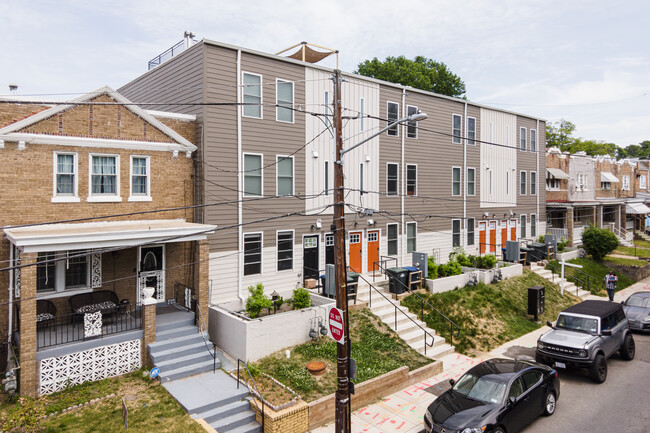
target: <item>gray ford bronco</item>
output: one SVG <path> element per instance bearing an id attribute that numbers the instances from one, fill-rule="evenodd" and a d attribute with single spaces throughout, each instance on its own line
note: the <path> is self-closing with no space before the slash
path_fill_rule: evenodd
<path id="1" fill-rule="evenodd" d="M 606 301 L 592 300 L 587 300 L 566 309 L 559 314 L 555 326 L 548 322 L 547 324 L 551 329 L 538 338 L 536 353 L 536 361 L 543 364 L 552 365 L 556 368 L 587 368 L 593 381 L 601 383 L 607 379 L 607 359 L 619 350 L 621 357 L 625 360 L 633 360 L 635 353 L 635 344 L 631 333 L 621 304 Z"/>

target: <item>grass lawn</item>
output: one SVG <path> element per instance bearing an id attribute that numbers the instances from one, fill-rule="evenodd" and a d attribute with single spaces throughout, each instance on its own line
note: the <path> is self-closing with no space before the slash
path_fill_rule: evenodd
<path id="1" fill-rule="evenodd" d="M 572 295 L 561 296 L 558 286 L 530 271 L 525 270 L 522 276 L 487 285 L 481 283 L 475 287 L 467 287 L 439 294 L 427 294 L 422 297 L 461 327 L 461 333 L 453 341 L 458 352 L 471 355 L 489 351 L 502 344 L 539 328 L 541 324 L 536 323 L 533 317 L 527 314 L 527 288 L 534 286 L 545 286 L 545 313 L 538 318 L 542 324 L 547 320 L 555 320 L 558 312 L 580 300 Z M 425 323 L 449 341 L 449 323 L 425 305 Z M 421 301 L 412 294 L 401 303 L 408 306 L 411 311 L 420 315 Z"/>
<path id="2" fill-rule="evenodd" d="M 618 246 L 614 252 L 615 254 L 619 254 L 640 257 L 650 257 L 650 249 L 643 248 L 637 247 L 636 249 L 633 247 Z"/>
<path id="3" fill-rule="evenodd" d="M 605 262 L 621 265 L 630 266 L 637 266 L 641 267 L 646 265 L 649 263 L 644 260 L 640 260 L 632 258 L 624 258 L 607 256 L 602 260 Z"/>
<path id="4" fill-rule="evenodd" d="M 125 399 L 128 411 L 128 432 L 179 432 L 204 433 L 204 429 L 186 414 L 184 410 L 159 382 L 143 377 L 141 370 L 121 377 L 70 387 L 69 389 L 35 400 L 24 400 L 22 406 L 16 403 L 3 405 L 0 409 L 0 430 L 9 432 L 10 424 L 2 425 L 2 416 L 21 416 L 16 411 L 44 414 L 59 413 L 40 422 L 41 429 L 15 430 L 22 432 L 42 431 L 47 433 L 62 432 L 70 432 L 74 433 L 91 432 L 116 433 L 125 431 L 122 415 L 122 398 Z M 92 399 L 104 397 L 109 394 L 116 395 L 63 414 L 61 410 L 76 404 L 82 404 Z M 23 414 L 23 425 L 26 425 Z"/>
<path id="5" fill-rule="evenodd" d="M 634 242 L 634 244 L 638 247 L 650 249 L 650 242 L 647 241 L 642 239 L 635 239 Z"/>
<path id="6" fill-rule="evenodd" d="M 253 375 L 257 375 L 260 371 L 268 374 L 295 391 L 308 403 L 336 391 L 336 357 L 337 343 L 325 336 L 315 341 L 296 346 L 291 349 L 291 357 L 287 359 L 284 351 L 273 354 L 249 366 Z M 366 308 L 349 312 L 352 351 L 351 355 L 357 362 L 357 384 L 406 365 L 412 370 L 434 361 L 421 355 L 405 343 L 389 328 Z M 323 361 L 327 367 L 327 373 L 317 378 L 312 377 L 305 367 L 309 361 Z M 260 389 L 265 398 L 272 390 Z"/>
<path id="7" fill-rule="evenodd" d="M 589 256 L 586 258 L 577 258 L 571 260 L 568 262 L 584 266 L 580 270 L 588 274 L 593 278 L 594 276 L 595 284 L 590 287 L 590 291 L 595 295 L 606 296 L 606 291 L 603 286 L 603 280 L 606 274 L 608 274 L 610 270 L 605 264 L 605 262 L 601 263 L 595 261 Z M 618 275 L 617 291 L 625 288 L 635 283 L 632 279 L 618 272 Z M 556 261 L 551 261 L 555 266 L 559 266 Z"/>

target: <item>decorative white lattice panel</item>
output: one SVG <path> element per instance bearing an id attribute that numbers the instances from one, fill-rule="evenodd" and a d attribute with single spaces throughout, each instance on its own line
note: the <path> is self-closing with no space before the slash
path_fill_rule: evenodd
<path id="1" fill-rule="evenodd" d="M 16 269 L 15 267 L 14 280 L 15 296 L 16 298 L 20 298 L 21 292 L 21 268 L 19 267 L 21 263 L 20 256 L 16 256 L 15 263 Z M 16 250 L 16 254 L 18 254 L 18 250 Z"/>
<path id="2" fill-rule="evenodd" d="M 102 335 L 102 316 L 101 311 L 96 311 L 98 312 L 84 314 L 84 337 L 87 338 Z"/>
<path id="3" fill-rule="evenodd" d="M 160 270 L 161 271 L 154 271 L 140 272 L 138 280 L 137 293 L 137 304 L 141 306 L 142 298 L 142 289 L 147 286 L 148 278 L 155 277 L 156 279 L 155 293 L 154 295 L 155 299 L 160 300 L 164 300 L 164 271 Z"/>
<path id="4" fill-rule="evenodd" d="M 102 268 L 101 253 L 91 254 L 91 288 L 98 288 L 102 286 Z"/>
<path id="5" fill-rule="evenodd" d="M 101 380 L 110 377 L 124 374 L 139 369 L 141 365 L 141 339 L 96 348 L 59 357 L 43 359 L 40 363 L 40 379 L 39 394 L 44 395 L 63 390 L 68 386 L 84 383 L 84 382 Z"/>

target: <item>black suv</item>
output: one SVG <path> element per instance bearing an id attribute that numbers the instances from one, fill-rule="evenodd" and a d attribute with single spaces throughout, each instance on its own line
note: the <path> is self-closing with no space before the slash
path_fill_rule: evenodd
<path id="1" fill-rule="evenodd" d="M 552 329 L 541 336 L 538 340 L 536 352 L 536 362 L 552 365 L 557 368 L 587 368 L 593 381 L 600 383 L 605 382 L 607 375 L 607 358 L 619 351 L 623 360 L 632 360 L 635 355 L 635 344 L 621 304 L 606 301 L 592 300 L 587 300 L 566 309 L 559 314 L 555 326 L 547 322 Z"/>

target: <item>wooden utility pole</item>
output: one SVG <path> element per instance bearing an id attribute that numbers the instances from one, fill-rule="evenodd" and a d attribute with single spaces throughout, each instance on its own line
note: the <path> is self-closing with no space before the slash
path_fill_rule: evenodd
<path id="1" fill-rule="evenodd" d="M 334 222 L 335 281 L 336 287 L 336 305 L 343 313 L 344 344 L 337 344 L 337 390 L 335 396 L 336 403 L 335 410 L 335 433 L 349 433 L 351 428 L 350 417 L 350 396 L 349 363 L 350 343 L 349 336 L 347 290 L 346 284 L 347 278 L 347 272 L 345 248 L 344 181 L 342 161 L 341 157 L 343 143 L 342 135 L 341 96 L 341 71 L 337 69 L 334 75 L 334 97 L 333 124 L 335 131 L 336 148 L 335 152 L 336 160 L 334 166 L 335 189 L 334 194 Z"/>

